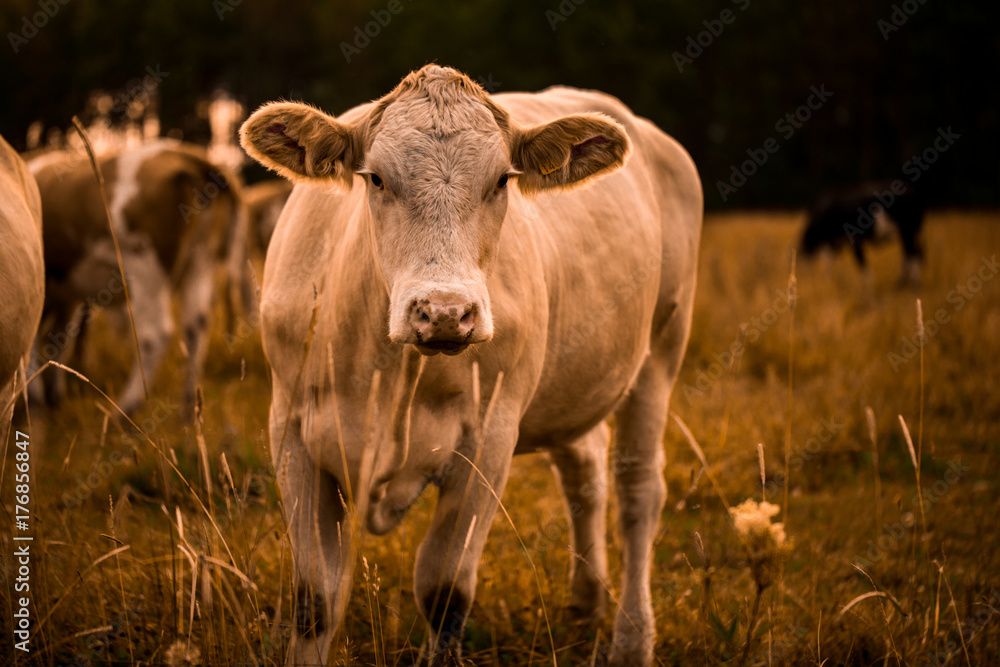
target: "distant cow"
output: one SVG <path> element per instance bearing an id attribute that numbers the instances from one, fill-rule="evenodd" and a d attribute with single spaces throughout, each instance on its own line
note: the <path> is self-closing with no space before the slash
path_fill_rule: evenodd
<path id="1" fill-rule="evenodd" d="M 655 631 L 650 584 L 654 540 L 665 498 L 662 441 L 670 394 L 682 360 L 690 327 L 704 198 L 696 168 L 679 143 L 608 95 L 568 88 L 492 96 L 454 69 L 428 66 L 407 76 L 389 95 L 335 117 L 301 103 L 270 103 L 253 114 L 241 128 L 242 145 L 259 162 L 297 183 L 268 248 L 262 290 L 262 338 L 274 376 L 269 435 L 293 549 L 298 593 L 289 663 L 325 664 L 333 633 L 344 618 L 354 541 L 347 519 L 359 510 L 369 530 L 380 535 L 396 526 L 429 483 L 440 488 L 433 522 L 415 558 L 415 596 L 429 627 L 434 664 L 457 661 L 461 634 L 475 594 L 477 566 L 515 453 L 550 451 L 572 511 L 574 554 L 571 607 L 581 618 L 599 618 L 607 605 L 605 522 L 608 430 L 603 420 L 616 415 L 615 477 L 624 562 L 610 665 L 651 665 Z M 472 380 L 476 362 L 482 379 L 481 401 Z"/>
<path id="2" fill-rule="evenodd" d="M 185 397 L 190 405 L 203 364 L 208 344 L 207 332 L 215 295 L 215 271 L 229 252 L 229 265 L 244 268 L 246 247 L 246 225 L 237 180 L 225 169 L 209 161 L 201 148 L 165 139 L 125 152 L 100 158 L 101 169 L 109 191 L 110 208 L 122 255 L 146 379 L 150 385 L 175 331 L 171 297 L 175 290 L 180 296 L 183 337 L 189 359 Z M 80 326 L 78 309 L 81 305 L 113 307 L 120 322 L 127 322 L 122 284 L 108 222 L 89 159 L 65 153 L 41 155 L 29 164 L 39 183 L 43 202 L 47 292 L 45 304 L 46 327 L 39 337 L 38 350 L 44 358 L 65 358 L 71 354 Z M 134 412 L 145 400 L 140 365 L 134 364 L 126 384 L 117 399 L 125 412 Z M 122 353 L 134 358 L 134 345 L 122 341 Z M 49 398 L 58 398 L 59 388 Z"/>
<path id="3" fill-rule="evenodd" d="M 851 245 L 859 265 L 864 269 L 866 262 L 863 245 L 867 243 L 879 244 L 898 234 L 904 254 L 900 283 L 919 284 L 923 250 L 920 236 L 925 209 L 914 188 L 902 180 L 891 181 L 873 181 L 827 189 L 816 199 L 809 209 L 809 218 L 801 241 L 801 250 L 807 256 L 813 255 L 824 246 L 837 250 L 847 244 Z"/>
<path id="4" fill-rule="evenodd" d="M 31 348 L 41 317 L 45 285 L 43 261 L 41 203 L 37 186 L 25 163 L 4 139 L 0 136 L 0 411 L 12 397 L 12 380 L 19 365 Z"/>
<path id="5" fill-rule="evenodd" d="M 249 228 L 262 252 L 266 251 L 278 219 L 285 204 L 292 191 L 292 183 L 285 179 L 269 179 L 244 188 L 243 195 L 247 208 L 249 223 Z"/>

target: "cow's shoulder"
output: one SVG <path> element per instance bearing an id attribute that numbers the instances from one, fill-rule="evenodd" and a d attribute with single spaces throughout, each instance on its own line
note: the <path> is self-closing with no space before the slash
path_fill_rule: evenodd
<path id="1" fill-rule="evenodd" d="M 308 331 L 313 309 L 321 295 L 330 290 L 336 290 L 342 281 L 339 275 L 357 265 L 357 257 L 339 257 L 337 253 L 344 254 L 340 246 L 356 241 L 350 221 L 351 212 L 358 207 L 357 195 L 363 190 L 357 185 L 348 191 L 325 186 L 300 183 L 294 187 L 280 216 L 267 251 L 262 288 L 261 309 L 264 335 L 269 354 L 275 353 L 277 347 L 289 345 L 301 351 L 301 343 Z"/>
<path id="2" fill-rule="evenodd" d="M 519 124 L 528 125 L 547 122 L 566 115 L 588 113 L 601 113 L 611 117 L 628 127 L 635 116 L 628 107 L 614 96 L 598 91 L 582 89 L 565 86 L 554 86 L 535 93 L 515 92 L 495 94 L 491 97 L 498 105 L 507 110 Z"/>

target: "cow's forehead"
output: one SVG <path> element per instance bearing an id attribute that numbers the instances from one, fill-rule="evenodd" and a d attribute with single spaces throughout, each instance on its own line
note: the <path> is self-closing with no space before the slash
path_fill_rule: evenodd
<path id="1" fill-rule="evenodd" d="M 400 131 L 416 130 L 434 136 L 445 137 L 461 132 L 477 132 L 485 134 L 500 134 L 500 129 L 491 111 L 478 99 L 462 90 L 429 88 L 418 92 L 402 95 L 387 106 L 382 116 L 379 133 L 392 133 Z"/>
<path id="2" fill-rule="evenodd" d="M 390 170 L 402 178 L 421 177 L 425 178 L 466 181 L 468 177 L 491 174 L 496 168 L 504 169 L 509 167 L 509 158 L 501 131 L 491 112 L 479 101 L 471 98 L 454 100 L 449 104 L 440 104 L 441 100 L 426 96 L 412 98 L 406 97 L 395 101 L 385 109 L 367 160 L 369 168 Z"/>

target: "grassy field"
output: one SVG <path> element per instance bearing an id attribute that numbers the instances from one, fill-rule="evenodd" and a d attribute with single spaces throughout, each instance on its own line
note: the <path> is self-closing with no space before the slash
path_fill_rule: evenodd
<path id="1" fill-rule="evenodd" d="M 1000 372 L 1000 283 L 991 259 L 1000 248 L 1000 215 L 940 212 L 931 215 L 926 230 L 927 264 L 921 289 L 898 289 L 899 248 L 883 247 L 870 253 L 871 274 L 861 275 L 848 255 L 798 266 L 795 309 L 786 307 L 791 259 L 802 215 L 756 213 L 708 218 L 703 237 L 692 339 L 670 409 L 687 424 L 709 463 L 709 475 L 673 418 L 665 436 L 669 497 L 656 547 L 652 586 L 658 629 L 657 664 L 733 664 L 776 665 L 986 665 L 1000 661 Z M 203 423 L 199 429 L 180 407 L 182 354 L 177 346 L 137 420 L 146 435 L 131 435 L 107 418 L 109 406 L 93 388 L 71 378 L 69 397 L 59 411 L 32 410 L 30 429 L 21 414 L 14 426 L 30 433 L 32 473 L 31 653 L 13 650 L 17 565 L 13 552 L 15 438 L 6 440 L 0 561 L 0 664 L 88 665 L 280 664 L 290 632 L 290 555 L 267 449 L 268 373 L 256 332 L 244 322 L 234 336 L 215 331 L 205 380 Z M 544 455 L 517 458 L 503 501 L 526 549 L 499 513 L 479 569 L 479 587 L 465 636 L 465 656 L 478 665 L 601 665 L 610 639 L 610 618 L 601 627 L 575 628 L 558 610 L 568 602 L 568 515 Z M 412 559 L 436 501 L 429 491 L 395 533 L 365 540 L 344 635 L 346 664 L 407 665 L 417 659 L 425 633 L 412 596 Z M 761 497 L 780 506 L 792 550 L 779 581 L 764 590 L 748 649 L 748 631 L 757 588 L 725 507 Z M 130 348 L 98 322 L 81 369 L 111 394 L 124 383 Z M 618 539 L 609 507 L 612 600 L 618 587 Z M 917 341 L 916 297 L 921 297 L 926 339 L 921 355 Z M 761 484 L 757 444 L 762 443 L 767 483 Z M 739 342 L 745 350 L 733 364 L 726 352 Z M 899 418 L 913 436 L 912 458 Z M 867 408 L 873 412 L 875 456 Z"/>

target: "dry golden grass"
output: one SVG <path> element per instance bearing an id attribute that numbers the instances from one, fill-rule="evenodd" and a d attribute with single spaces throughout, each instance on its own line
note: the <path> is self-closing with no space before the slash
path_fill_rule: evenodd
<path id="1" fill-rule="evenodd" d="M 952 290 L 968 281 L 1000 246 L 1000 215 L 942 212 L 931 215 L 926 232 L 928 261 L 922 289 L 897 290 L 898 248 L 886 246 L 870 253 L 871 275 L 862 276 L 846 253 L 828 262 L 797 263 L 792 396 L 788 402 L 789 313 L 767 313 L 786 286 L 801 215 L 762 213 L 713 217 L 704 228 L 695 318 L 689 352 L 671 404 L 702 449 L 717 491 L 673 419 L 665 437 L 670 497 L 656 544 L 653 586 L 659 664 L 740 664 L 756 586 L 720 495 L 731 505 L 762 497 L 757 443 L 764 443 L 764 499 L 787 508 L 784 529 L 795 545 L 780 579 L 763 593 L 746 664 L 992 664 L 1000 658 L 1000 547 L 997 450 L 1000 446 L 1000 280 L 989 280 L 959 308 Z M 267 450 L 268 374 L 256 332 L 233 343 L 219 328 L 214 334 L 204 385 L 203 435 L 207 446 L 209 493 L 195 425 L 178 405 L 183 369 L 178 348 L 151 389 L 154 399 L 136 420 L 148 436 L 125 436 L 96 392 L 75 378 L 61 410 L 31 412 L 33 478 L 32 653 L 12 650 L 14 547 L 8 528 L 0 532 L 0 664 L 280 664 L 290 631 L 290 556 Z M 541 602 L 548 611 L 558 665 L 600 665 L 610 637 L 610 621 L 598 628 L 576 629 L 557 611 L 568 602 L 569 520 L 544 456 L 517 458 L 503 502 L 538 571 L 538 582 L 509 522 L 499 513 L 480 567 L 479 588 L 465 637 L 465 656 L 482 665 L 553 664 Z M 412 597 L 412 558 L 435 503 L 428 492 L 398 531 L 362 543 L 340 658 L 359 665 L 413 663 L 425 634 Z M 83 366 L 96 385 L 113 393 L 125 379 L 129 346 L 98 321 Z M 890 352 L 904 356 L 903 338 L 915 339 L 917 296 L 928 321 L 942 308 L 950 322 L 927 328 L 922 385 L 919 354 L 893 368 Z M 925 534 L 910 453 L 898 417 L 911 430 L 923 487 Z M 13 524 L 10 451 L 2 487 L 5 527 Z M 612 506 L 609 524 L 613 595 L 617 588 L 618 552 Z M 742 335 L 746 350 L 735 365 L 719 359 Z M 790 482 L 784 483 L 786 416 L 791 419 Z M 867 407 L 873 411 L 877 457 L 873 457 Z"/>

